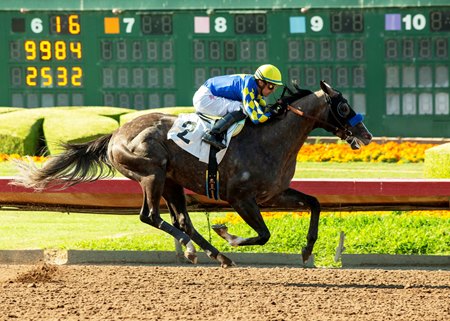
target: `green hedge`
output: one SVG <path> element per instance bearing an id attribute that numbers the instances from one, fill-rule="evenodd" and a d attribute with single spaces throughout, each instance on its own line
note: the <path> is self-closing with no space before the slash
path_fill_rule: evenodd
<path id="1" fill-rule="evenodd" d="M 26 155 L 40 155 L 46 146 L 51 155 L 60 152 L 59 146 L 61 142 L 83 142 L 112 132 L 122 124 L 144 114 L 151 112 L 160 112 L 170 114 L 188 113 L 193 111 L 193 107 L 171 107 L 137 111 L 125 108 L 88 106 L 86 107 L 69 107 L 19 108 L 0 107 L 0 138 L 2 142 L 0 153 Z"/>
<path id="2" fill-rule="evenodd" d="M 0 113 L 0 138 L 1 142 L 0 147 L 0 153 L 8 154 L 31 155 L 35 155 L 39 154 L 40 138 L 42 135 L 42 125 L 44 118 L 38 114 L 34 113 L 30 113 L 25 110 L 20 110 L 11 112 Z"/>
<path id="3" fill-rule="evenodd" d="M 431 148 L 425 151 L 424 172 L 424 178 L 450 178 L 450 143 L 445 144 L 439 145 Z"/>
<path id="4" fill-rule="evenodd" d="M 70 111 L 62 111 L 58 113 L 54 113 L 46 117 L 43 123 L 43 131 L 50 154 L 55 154 L 61 152 L 60 144 L 64 142 L 75 143 L 83 142 L 91 140 L 105 134 L 109 134 L 119 127 L 119 123 L 114 118 L 103 116 L 83 110 L 74 110 Z"/>

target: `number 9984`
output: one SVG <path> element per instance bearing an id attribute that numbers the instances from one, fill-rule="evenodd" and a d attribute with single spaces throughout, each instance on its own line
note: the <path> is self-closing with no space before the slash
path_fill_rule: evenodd
<path id="1" fill-rule="evenodd" d="M 56 60 L 61 61 L 69 59 L 77 60 L 81 60 L 83 56 L 82 51 L 82 46 L 81 42 L 77 41 L 73 41 L 67 42 L 60 40 L 52 42 L 47 40 L 36 41 L 34 40 L 25 40 L 24 45 L 25 57 L 27 61 L 35 61 L 37 58 L 43 61 L 47 61 Z"/>

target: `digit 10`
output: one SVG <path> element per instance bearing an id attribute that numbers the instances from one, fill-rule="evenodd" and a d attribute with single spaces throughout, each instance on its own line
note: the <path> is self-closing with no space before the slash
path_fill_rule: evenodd
<path id="1" fill-rule="evenodd" d="M 317 32 L 321 31 L 323 29 L 324 21 L 323 23 L 323 18 L 319 16 L 314 16 L 310 19 L 311 29 L 312 31 Z"/>
<path id="2" fill-rule="evenodd" d="M 426 19 L 424 15 L 422 14 L 417 14 L 413 16 L 410 14 L 408 14 L 402 18 L 403 23 L 404 21 L 405 26 L 405 30 L 410 30 L 413 28 L 416 30 L 422 30 L 425 28 L 426 24 Z"/>

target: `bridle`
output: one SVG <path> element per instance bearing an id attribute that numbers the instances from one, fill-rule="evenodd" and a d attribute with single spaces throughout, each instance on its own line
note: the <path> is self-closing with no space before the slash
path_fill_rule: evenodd
<path id="1" fill-rule="evenodd" d="M 325 130 L 334 134 L 342 139 L 346 139 L 347 137 L 352 136 L 352 132 L 348 129 L 346 125 L 342 125 L 339 121 L 340 126 L 336 126 L 333 124 L 329 122 L 307 114 L 300 108 L 302 107 L 295 107 L 291 105 L 287 105 L 287 109 L 291 111 L 297 115 L 307 119 L 309 119 L 321 124 Z"/>
<path id="2" fill-rule="evenodd" d="M 290 104 L 290 102 L 287 102 L 287 109 L 297 115 L 304 118 L 309 119 L 321 124 L 323 128 L 327 131 L 332 133 L 340 138 L 344 140 L 353 135 L 349 129 L 347 124 L 343 124 L 341 120 L 336 114 L 336 112 L 341 104 L 346 103 L 340 93 L 337 97 L 331 98 L 328 94 L 324 92 L 326 101 L 329 107 L 329 110 L 333 120 L 333 123 L 327 120 L 326 121 L 318 118 L 307 114 L 299 107 L 295 107 Z M 362 115 L 356 113 L 348 122 L 355 122 L 355 125 L 362 120 Z M 286 91 L 290 92 L 293 96 L 295 94 L 285 85 L 280 100 L 282 101 L 287 99 L 284 96 Z M 336 105 L 336 108 L 333 107 Z"/>

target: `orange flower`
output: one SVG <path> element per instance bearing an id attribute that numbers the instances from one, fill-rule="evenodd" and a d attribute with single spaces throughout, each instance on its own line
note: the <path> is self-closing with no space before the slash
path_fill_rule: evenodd
<path id="1" fill-rule="evenodd" d="M 39 163 L 45 162 L 48 158 L 49 157 L 43 156 L 21 156 L 17 154 L 10 154 L 12 155 L 2 154 L 0 152 L 0 162 L 7 161 L 15 159 L 24 160 L 28 159 L 30 157 L 34 162 Z"/>
<path id="2" fill-rule="evenodd" d="M 325 144 L 321 143 L 311 144 L 305 144 L 302 148 L 297 156 L 297 161 L 302 162 L 378 162 L 401 163 L 418 163 L 424 161 L 425 150 L 437 145 L 435 144 L 423 144 L 412 142 L 404 142 L 400 143 L 394 142 L 389 142 L 382 144 L 373 142 L 361 149 L 357 150 L 352 150 L 346 143 L 337 143 Z"/>

